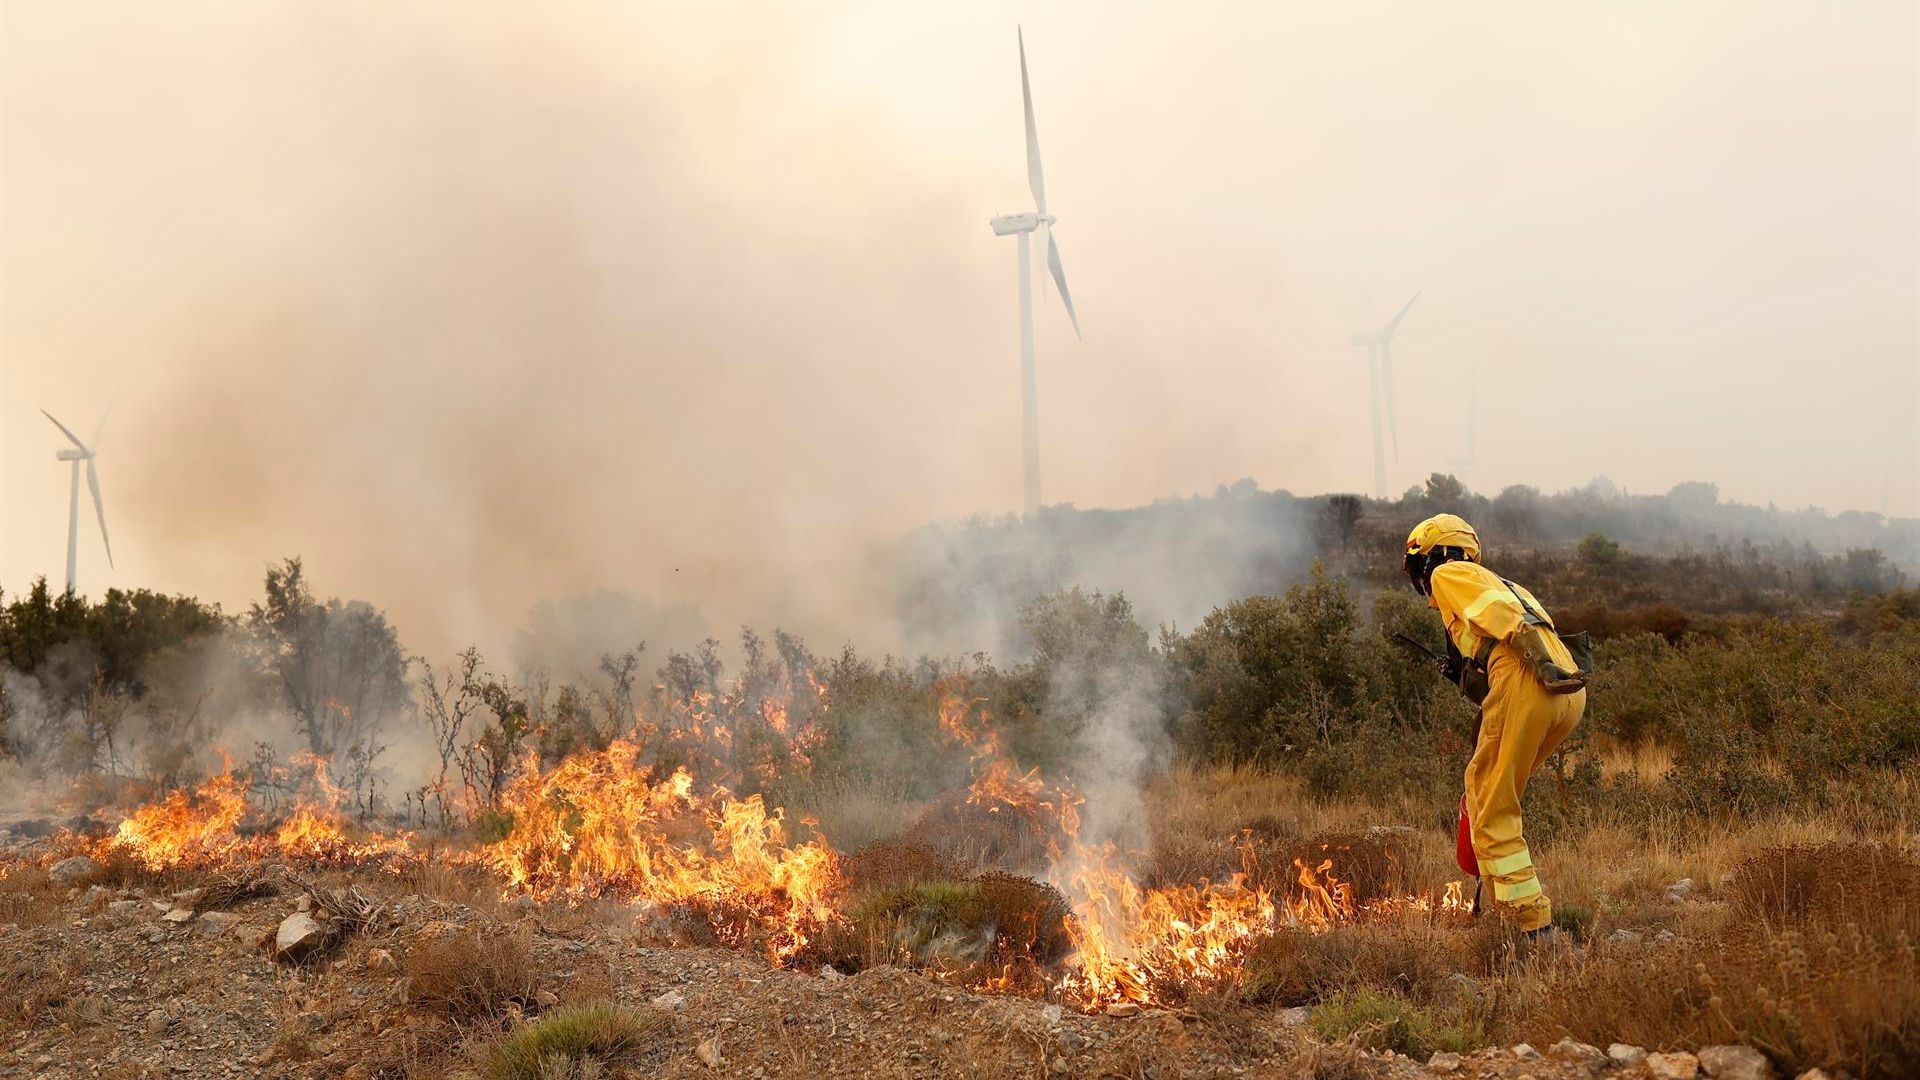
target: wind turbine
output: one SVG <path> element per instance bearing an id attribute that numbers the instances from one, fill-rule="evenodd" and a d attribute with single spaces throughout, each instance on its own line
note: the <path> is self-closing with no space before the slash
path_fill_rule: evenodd
<path id="1" fill-rule="evenodd" d="M 72 431 L 43 409 L 43 413 L 73 445 L 73 449 L 62 448 L 55 453 L 57 460 L 71 462 L 70 505 L 66 568 L 66 589 L 69 594 L 75 592 L 79 496 L 81 465 L 84 461 L 87 482 L 97 514 L 102 540 L 110 566 L 113 565 L 100 488 L 95 462 L 100 433 L 104 426 L 105 414 L 96 429 L 93 449 L 82 442 Z"/>
<path id="2" fill-rule="evenodd" d="M 1024 52 L 1024 34 L 1017 29 L 1023 97 L 1029 187 L 1035 201 L 1035 211 L 995 217 L 989 222 L 996 236 L 1018 235 L 1019 322 L 1023 395 L 1024 489 L 1024 510 L 1031 515 L 1040 505 L 1037 390 L 1033 335 L 1029 235 L 1039 229 L 1043 234 L 1048 268 L 1078 339 L 1080 333 L 1059 253 L 1050 226 L 1058 219 L 1048 214 L 1034 111 Z"/>
<path id="3" fill-rule="evenodd" d="M 1352 345 L 1367 348 L 1370 383 L 1370 412 L 1372 424 L 1375 490 L 1377 498 L 1387 498 L 1384 451 L 1381 421 L 1381 394 L 1383 381 L 1385 386 L 1387 420 L 1393 443 L 1394 459 L 1398 462 L 1397 435 L 1392 376 L 1391 345 L 1397 329 L 1418 296 L 1418 291 L 1380 330 L 1352 334 L 1349 339 Z"/>

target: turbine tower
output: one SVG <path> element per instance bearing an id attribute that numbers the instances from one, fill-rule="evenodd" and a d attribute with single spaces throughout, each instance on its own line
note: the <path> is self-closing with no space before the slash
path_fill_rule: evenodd
<path id="1" fill-rule="evenodd" d="M 1352 334 L 1350 344 L 1368 349 L 1370 389 L 1370 414 L 1372 427 L 1375 493 L 1377 498 L 1385 499 L 1387 495 L 1384 446 L 1381 419 L 1382 383 L 1385 390 L 1387 426 L 1391 434 L 1394 458 L 1397 464 L 1397 422 L 1394 403 L 1391 350 L 1393 338 L 1399 325 L 1418 296 L 1418 292 L 1379 330 Z"/>
<path id="2" fill-rule="evenodd" d="M 97 515 L 102 539 L 110 567 L 113 565 L 100 488 L 95 462 L 100 431 L 97 426 L 93 448 L 82 442 L 74 433 L 45 411 L 41 411 L 73 445 L 72 449 L 62 448 L 56 452 L 56 459 L 71 463 L 70 505 L 66 568 L 66 592 L 75 593 L 79 495 L 81 464 L 85 462 L 85 474 Z"/>
<path id="3" fill-rule="evenodd" d="M 1035 201 L 1034 211 L 996 217 L 989 222 L 996 236 L 1017 235 L 1018 241 L 1019 322 L 1023 395 L 1024 509 L 1030 515 L 1038 510 L 1041 498 L 1039 468 L 1037 382 L 1034 350 L 1029 235 L 1038 230 L 1042 232 L 1048 268 L 1078 339 L 1080 333 L 1056 242 L 1049 227 L 1058 219 L 1048 214 L 1036 125 L 1025 57 L 1023 33 L 1017 30 L 1024 110 L 1029 188 Z"/>

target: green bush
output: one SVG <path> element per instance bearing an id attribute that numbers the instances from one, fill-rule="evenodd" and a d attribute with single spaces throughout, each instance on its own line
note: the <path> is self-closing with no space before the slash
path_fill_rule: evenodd
<path id="1" fill-rule="evenodd" d="M 565 1004 L 523 1025 L 498 1043 L 486 1061 L 489 1080 L 547 1080 L 579 1074 L 586 1062 L 611 1063 L 644 1053 L 667 1032 L 671 1025 L 665 1015 L 655 1010 L 636 1011 L 603 1000 Z"/>
<path id="2" fill-rule="evenodd" d="M 1329 1041 L 1352 1039 L 1357 1044 L 1379 1050 L 1391 1050 L 1422 1060 L 1437 1051 L 1469 1052 L 1487 1044 L 1484 1022 L 1464 1007 L 1421 1006 L 1395 995 L 1365 986 L 1343 991 L 1314 1008 L 1310 1022 L 1313 1032 Z"/>

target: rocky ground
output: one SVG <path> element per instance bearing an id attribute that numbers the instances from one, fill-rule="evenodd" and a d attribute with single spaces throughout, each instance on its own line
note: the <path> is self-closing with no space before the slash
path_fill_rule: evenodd
<path id="1" fill-rule="evenodd" d="M 87 885 L 85 867 L 56 867 L 35 893 L 11 893 L 0 928 L 10 999 L 0 1026 L 0 1075 L 52 1077 L 371 1077 L 385 1075 L 480 1076 L 479 1046 L 542 1010 L 570 999 L 605 998 L 662 1016 L 662 1035 L 612 1075 L 782 1077 L 1142 1077 L 1261 1076 L 1574 1078 L 1595 1076 L 1740 1078 L 1767 1075 L 1736 1049 L 1651 1058 L 1630 1047 L 1516 1047 L 1423 1061 L 1318 1044 L 1304 1031 L 1305 1010 L 1260 1010 L 1228 1003 L 1086 1015 L 1035 999 L 974 993 L 921 973 L 885 966 L 849 976 L 781 970 L 754 953 L 711 947 L 665 946 L 617 910 L 457 902 L 409 891 L 406 879 L 375 873 L 314 878 L 254 874 L 256 895 L 233 897 L 214 886 Z M 524 944 L 536 986 L 483 1023 L 452 1022 L 422 1001 L 410 957 L 436 940 L 469 940 L 509 937 Z"/>

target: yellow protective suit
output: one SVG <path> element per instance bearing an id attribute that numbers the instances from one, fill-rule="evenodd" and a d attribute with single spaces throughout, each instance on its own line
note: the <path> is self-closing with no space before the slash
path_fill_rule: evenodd
<path id="1" fill-rule="evenodd" d="M 1489 692 L 1483 704 L 1478 742 L 1465 774 L 1472 843 L 1484 882 L 1491 884 L 1495 910 L 1525 931 L 1545 927 L 1551 920 L 1551 904 L 1541 885 L 1524 834 L 1520 801 L 1530 777 L 1575 727 L 1584 709 L 1586 693 L 1550 694 L 1511 639 L 1525 624 L 1525 612 L 1515 591 L 1543 618 L 1552 618 L 1530 593 L 1516 586 L 1512 591 L 1498 576 L 1474 562 L 1451 561 L 1432 570 L 1429 603 L 1438 610 L 1448 633 L 1462 655 L 1474 658 L 1488 640 L 1494 643 L 1488 659 Z M 1565 647 L 1553 633 L 1540 635 L 1552 660 L 1570 671 L 1576 666 Z"/>

